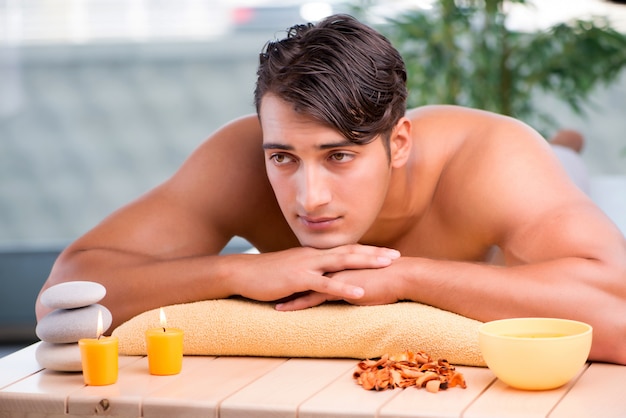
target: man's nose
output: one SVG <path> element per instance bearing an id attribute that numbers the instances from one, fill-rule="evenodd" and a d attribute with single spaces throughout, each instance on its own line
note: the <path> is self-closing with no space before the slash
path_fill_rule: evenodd
<path id="1" fill-rule="evenodd" d="M 299 176 L 297 198 L 298 204 L 307 212 L 312 212 L 316 209 L 330 202 L 332 194 L 327 176 L 323 171 L 314 167 L 302 167 Z"/>

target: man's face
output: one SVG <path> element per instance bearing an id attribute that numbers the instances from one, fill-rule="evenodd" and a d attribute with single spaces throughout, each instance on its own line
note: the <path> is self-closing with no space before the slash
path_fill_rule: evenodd
<path id="1" fill-rule="evenodd" d="M 302 245 L 318 248 L 330 248 L 345 244 L 356 243 L 373 224 L 383 204 L 387 191 L 391 170 L 388 156 L 381 138 L 364 145 L 352 144 L 336 130 L 320 124 L 307 116 L 296 113 L 291 105 L 272 95 L 263 98 L 260 116 L 263 132 L 263 145 L 265 153 L 267 174 L 284 216 Z"/>

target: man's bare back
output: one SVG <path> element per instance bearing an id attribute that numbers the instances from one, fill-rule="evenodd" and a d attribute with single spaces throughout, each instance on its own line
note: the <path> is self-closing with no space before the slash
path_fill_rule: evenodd
<path id="1" fill-rule="evenodd" d="M 94 279 L 108 287 L 104 304 L 113 312 L 113 327 L 144 311 L 169 304 L 237 296 L 266 301 L 278 301 L 277 310 L 300 309 L 339 299 L 356 304 L 380 304 L 412 299 L 484 321 L 514 316 L 555 316 L 587 321 L 595 327 L 592 359 L 626 363 L 626 243 L 622 234 L 594 204 L 570 181 L 546 142 L 534 130 L 514 119 L 482 111 L 450 106 L 427 106 L 404 113 L 403 100 L 389 101 L 397 113 L 384 112 L 389 127 L 378 127 L 378 99 L 369 119 L 361 116 L 349 101 L 330 103 L 348 110 L 315 113 L 325 106 L 310 103 L 308 93 L 298 100 L 280 93 L 291 81 L 268 74 L 266 86 L 259 80 L 257 99 L 258 114 L 234 121 L 213 134 L 189 158 L 171 179 L 112 215 L 67 248 L 59 258 L 42 290 L 57 282 Z M 248 239 L 262 254 L 218 255 L 233 235 Z M 344 21 L 351 31 L 363 31 L 384 49 L 390 47 L 373 32 L 343 17 L 323 23 L 332 29 Z M 387 70 L 392 85 L 402 94 L 402 78 Z M 381 67 L 387 68 L 390 53 L 380 53 Z M 329 47 L 331 55 L 346 41 L 342 33 L 338 46 Z M 38 303 L 37 312 L 39 319 L 48 311 Z M 344 120 L 355 116 L 355 126 L 344 126 Z M 363 54 L 372 55 L 370 45 L 363 45 Z M 317 32 L 300 27 L 304 37 Z M 366 91 L 366 99 L 383 97 Z M 325 101 L 330 96 L 322 92 L 317 98 Z M 497 264 L 489 262 L 500 252 Z M 382 79 L 379 71 L 372 82 Z M 365 39 L 360 33 L 355 43 Z"/>

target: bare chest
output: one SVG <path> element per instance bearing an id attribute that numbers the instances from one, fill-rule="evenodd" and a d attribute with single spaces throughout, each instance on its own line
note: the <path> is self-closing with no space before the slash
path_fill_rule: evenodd
<path id="1" fill-rule="evenodd" d="M 464 261 L 485 261 L 489 259 L 494 245 L 485 242 L 483 238 L 474 234 L 468 229 L 447 224 L 435 217 L 427 217 L 415 225 L 408 227 L 402 235 L 381 244 L 397 249 L 405 256 Z"/>

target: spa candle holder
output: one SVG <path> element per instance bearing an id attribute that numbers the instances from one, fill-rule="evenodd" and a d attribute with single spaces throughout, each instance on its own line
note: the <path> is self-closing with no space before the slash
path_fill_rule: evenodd
<path id="1" fill-rule="evenodd" d="M 103 327 L 102 312 L 98 311 L 97 329 L 96 338 L 92 339 L 85 338 L 78 341 L 81 357 L 82 370 L 85 384 L 92 386 L 99 386 L 110 385 L 116 383 L 118 376 L 118 337 L 103 337 Z"/>
<path id="2" fill-rule="evenodd" d="M 174 375 L 180 373 L 182 368 L 183 348 L 183 331 L 176 328 L 167 328 L 167 323 L 165 314 L 162 307 L 160 310 L 160 319 L 161 327 L 146 330 L 146 344 L 150 374 L 155 375 Z"/>

